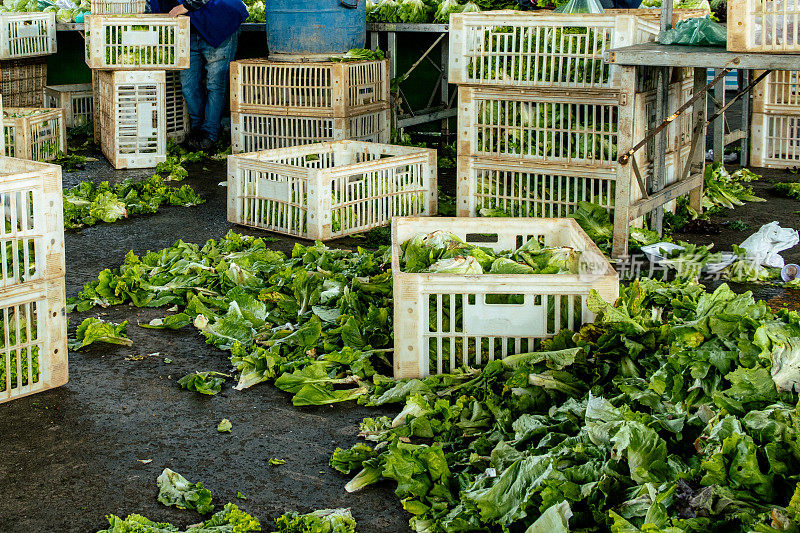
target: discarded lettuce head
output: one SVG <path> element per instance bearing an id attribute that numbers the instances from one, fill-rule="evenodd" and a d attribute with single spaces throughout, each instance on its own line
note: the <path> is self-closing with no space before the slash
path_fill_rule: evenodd
<path id="1" fill-rule="evenodd" d="M 509 258 L 500 257 L 493 262 L 490 273 L 495 274 L 534 274 L 534 269 L 530 266 L 519 263 Z"/>
<path id="2" fill-rule="evenodd" d="M 429 272 L 446 273 L 469 274 L 484 274 L 481 265 L 475 257 L 471 256 L 458 256 L 454 258 L 442 259 L 430 266 Z"/>
<path id="3" fill-rule="evenodd" d="M 408 272 L 418 272 L 423 271 L 440 259 L 451 258 L 465 254 L 471 247 L 454 234 L 438 230 L 430 233 L 418 235 L 403 244 L 403 258 Z"/>
<path id="4" fill-rule="evenodd" d="M 355 533 L 357 524 L 349 509 L 321 509 L 308 514 L 301 515 L 295 512 L 289 512 L 278 518 L 276 522 L 278 529 L 277 533 L 290 533 L 313 532 L 328 533 Z"/>

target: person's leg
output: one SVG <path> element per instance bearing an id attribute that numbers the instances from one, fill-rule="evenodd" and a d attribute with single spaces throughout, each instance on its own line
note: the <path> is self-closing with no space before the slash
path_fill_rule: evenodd
<path id="1" fill-rule="evenodd" d="M 221 120 L 227 98 L 227 93 L 229 82 L 229 74 L 230 62 L 234 59 L 238 43 L 238 30 L 218 47 L 213 48 L 205 42 L 204 54 L 206 62 L 206 80 L 207 98 L 202 128 L 205 136 L 213 142 L 218 141 L 221 131 Z"/>
<path id="2" fill-rule="evenodd" d="M 181 70 L 180 75 L 182 91 L 187 106 L 187 110 L 190 118 L 191 128 L 192 132 L 199 132 L 202 127 L 206 104 L 205 90 L 202 83 L 205 60 L 202 47 L 205 42 L 198 34 L 192 33 L 190 39 L 190 65 L 188 69 Z"/>

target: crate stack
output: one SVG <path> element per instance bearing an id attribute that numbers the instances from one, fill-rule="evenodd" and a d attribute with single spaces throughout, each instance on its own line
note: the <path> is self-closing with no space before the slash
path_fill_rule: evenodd
<path id="1" fill-rule="evenodd" d="M 240 60 L 231 64 L 231 104 L 232 148 L 234 153 L 276 149 L 319 142 L 353 140 L 382 143 L 388 142 L 390 135 L 389 86 L 389 60 L 379 60 L 348 62 L 323 62 L 289 63 L 270 61 L 263 59 Z"/>
<path id="2" fill-rule="evenodd" d="M 4 219 L 0 227 L 0 403 L 60 386 L 68 382 L 63 211 L 60 166 L 0 156 L 0 218 Z"/>
<path id="3" fill-rule="evenodd" d="M 753 90 L 753 108 L 751 126 L 750 161 L 753 166 L 769 168 L 792 168 L 800 166 L 800 71 L 773 71 Z M 762 73 L 757 71 L 753 74 L 757 76 Z"/>
<path id="4" fill-rule="evenodd" d="M 44 161 L 54 159 L 59 151 L 65 151 L 65 137 L 62 133 L 63 125 L 63 114 L 43 109 L 43 90 L 47 80 L 47 69 L 46 56 L 56 53 L 56 22 L 54 13 L 1 13 L 0 18 L 0 94 L 4 99 L 3 127 L 4 155 Z"/>
<path id="5" fill-rule="evenodd" d="M 189 38 L 190 24 L 188 18 L 153 14 L 122 14 L 115 10 L 113 14 L 92 14 L 85 18 L 86 42 L 85 59 L 92 72 L 94 135 L 103 152 L 115 168 L 148 168 L 166 160 L 166 145 L 170 135 L 177 140 L 182 140 L 186 133 L 187 121 L 175 71 L 189 68 Z M 117 1 L 105 1 L 102 9 L 134 9 Z M 142 1 L 135 9 L 145 8 Z"/>
<path id="6" fill-rule="evenodd" d="M 596 203 L 611 211 L 618 202 L 632 202 L 642 197 L 639 186 L 631 186 L 631 164 L 624 168 L 617 163 L 617 158 L 655 126 L 656 105 L 655 77 L 634 79 L 632 69 L 604 63 L 603 54 L 608 49 L 654 41 L 659 32 L 658 14 L 637 10 L 610 10 L 603 14 L 565 14 L 504 11 L 453 15 L 451 19 L 449 81 L 459 86 L 457 216 L 566 217 L 583 201 Z M 691 115 L 690 111 L 667 128 L 667 151 L 666 184 L 673 183 L 689 154 L 691 135 Z M 675 70 L 669 89 L 670 109 L 675 110 L 692 95 L 692 81 L 683 70 Z M 644 181 L 653 174 L 655 142 L 636 153 L 635 161 Z M 678 12 L 675 16 L 681 18 L 696 14 Z"/>
<path id="7" fill-rule="evenodd" d="M 47 81 L 47 69 L 46 56 L 56 53 L 56 24 L 55 13 L 32 13 L 0 13 L 0 93 L 5 99 L 5 105 L 11 107 L 42 107 L 43 89 Z"/>

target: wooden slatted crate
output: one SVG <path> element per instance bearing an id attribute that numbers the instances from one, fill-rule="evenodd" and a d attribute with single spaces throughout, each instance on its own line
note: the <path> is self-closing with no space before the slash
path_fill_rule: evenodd
<path id="1" fill-rule="evenodd" d="M 3 124 L 5 143 L 5 156 L 36 161 L 47 161 L 54 160 L 60 152 L 66 153 L 66 129 L 63 109 L 31 108 L 17 108 L 9 107 L 3 109 Z"/>
<path id="2" fill-rule="evenodd" d="M 326 62 L 292 63 L 270 61 L 263 59 L 248 59 L 231 63 L 231 111 L 239 113 L 248 113 L 336 118 L 388 109 L 390 77 L 388 60 L 345 62 Z"/>
<path id="3" fill-rule="evenodd" d="M 47 82 L 47 65 L 46 58 L 31 58 L 16 60 L 0 61 L 0 93 L 4 96 L 6 105 L 10 107 L 43 107 L 43 89 Z"/>
<path id="4" fill-rule="evenodd" d="M 116 70 L 162 70 L 185 69 L 189 67 L 189 47 L 190 25 L 189 17 L 171 17 L 159 14 L 144 14 L 140 15 L 86 15 L 85 20 L 86 39 L 85 56 L 86 64 L 93 69 Z"/>
<path id="5" fill-rule="evenodd" d="M 614 302 L 619 294 L 619 277 L 603 254 L 573 219 L 534 218 L 477 219 L 473 218 L 411 218 L 397 217 L 392 220 L 392 261 L 394 308 L 394 379 L 413 378 L 453 371 L 462 366 L 475 367 L 495 359 L 539 349 L 541 340 L 555 335 L 563 329 L 575 329 L 595 318 L 586 305 L 590 291 L 596 290 L 605 301 Z M 438 230 L 453 233 L 464 241 L 500 251 L 516 249 L 533 238 L 546 246 L 569 246 L 580 252 L 580 268 L 578 274 L 493 274 L 473 275 L 442 273 L 410 273 L 401 268 L 402 244 L 418 235 L 431 233 Z"/>
<path id="6" fill-rule="evenodd" d="M 166 117 L 166 129 L 167 139 L 171 139 L 178 143 L 183 142 L 188 134 L 190 126 L 188 111 L 182 92 L 180 77 L 180 71 L 166 71 L 166 99 L 165 103 Z"/>
<path id="7" fill-rule="evenodd" d="M 260 228 L 313 240 L 328 240 L 386 225 L 396 216 L 431 216 L 437 213 L 437 162 L 435 150 L 353 141 L 338 141 L 228 156 L 228 220 L 233 223 Z"/>
<path id="8" fill-rule="evenodd" d="M 97 71 L 101 149 L 115 168 L 150 168 L 166 160 L 166 110 L 165 103 L 166 77 L 164 71 Z"/>
<path id="9" fill-rule="evenodd" d="M 388 143 L 390 136 L 390 110 L 386 110 L 338 118 L 328 118 L 297 116 L 287 116 L 249 113 L 231 113 L 232 135 L 232 152 L 237 153 L 282 148 L 312 143 L 342 140 L 354 140 L 381 143 Z"/>
<path id="10" fill-rule="evenodd" d="M 45 86 L 43 90 L 44 102 L 44 107 L 51 108 L 62 108 L 65 112 L 65 123 L 67 128 L 78 127 L 88 125 L 93 119 L 93 100 L 92 83 L 85 84 L 74 84 Z"/>
<path id="11" fill-rule="evenodd" d="M 55 12 L 35 12 L 13 13 L 0 13 L 0 59 L 4 60 L 25 58 L 55 54 L 57 49 L 56 38 L 56 25 Z"/>

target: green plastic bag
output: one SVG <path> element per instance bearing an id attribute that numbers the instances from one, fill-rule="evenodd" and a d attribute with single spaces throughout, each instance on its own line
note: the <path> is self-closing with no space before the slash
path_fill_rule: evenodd
<path id="1" fill-rule="evenodd" d="M 726 30 L 724 26 L 714 22 L 707 16 L 705 17 L 687 19 L 679 22 L 673 28 L 660 33 L 657 40 L 660 44 L 671 45 L 669 44 L 683 45 L 706 46 L 726 46 Z"/>

